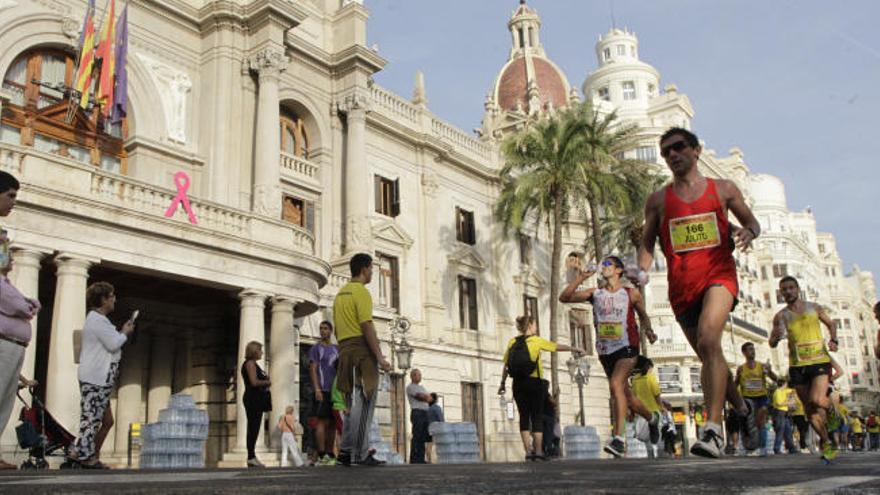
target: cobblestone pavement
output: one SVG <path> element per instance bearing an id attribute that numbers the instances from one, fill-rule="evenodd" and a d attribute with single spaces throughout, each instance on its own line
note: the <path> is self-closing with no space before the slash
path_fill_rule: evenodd
<path id="1" fill-rule="evenodd" d="M 421 494 L 526 493 L 616 493 L 661 495 L 667 493 L 838 493 L 843 494 L 880 493 L 880 455 L 873 453 L 848 453 L 840 455 L 833 465 L 826 466 L 815 456 L 772 456 L 768 458 L 727 458 L 716 461 L 692 458 L 684 460 L 634 460 L 556 461 L 545 463 L 355 467 L 282 468 L 254 470 L 140 471 L 136 470 L 92 471 L 3 472 L 0 476 L 0 492 L 32 495 L 65 493 L 164 494 L 215 493 L 221 494 L 316 493 L 337 495 L 346 493 Z"/>

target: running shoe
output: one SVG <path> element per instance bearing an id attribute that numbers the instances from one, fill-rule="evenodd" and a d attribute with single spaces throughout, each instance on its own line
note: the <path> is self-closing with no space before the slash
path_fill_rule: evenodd
<path id="1" fill-rule="evenodd" d="M 649 438 L 651 444 L 658 444 L 660 437 L 660 432 L 659 425 L 661 417 L 660 418 L 660 413 L 655 411 L 652 416 L 652 420 L 648 423 L 649 429 Z"/>
<path id="2" fill-rule="evenodd" d="M 690 450 L 691 454 L 709 458 L 720 458 L 722 455 L 723 439 L 714 430 L 704 429 L 702 438 L 693 445 Z"/>
<path id="3" fill-rule="evenodd" d="M 838 451 L 833 445 L 830 441 L 824 444 L 822 448 L 822 459 L 830 462 L 835 459 L 838 453 Z"/>
<path id="4" fill-rule="evenodd" d="M 260 462 L 257 458 L 247 459 L 247 467 L 250 468 L 264 468 L 265 466 L 264 464 Z"/>
<path id="5" fill-rule="evenodd" d="M 316 465 L 321 466 L 331 466 L 336 464 L 336 462 L 335 458 L 334 458 L 329 455 L 325 454 L 324 456 L 320 458 L 316 464 Z"/>
<path id="6" fill-rule="evenodd" d="M 727 444 L 724 450 L 724 454 L 730 456 L 732 455 L 736 455 L 736 448 L 731 444 Z"/>
<path id="7" fill-rule="evenodd" d="M 746 405 L 748 409 L 748 413 L 746 414 L 742 432 L 743 436 L 743 445 L 748 450 L 754 450 L 760 447 L 760 437 L 759 430 L 756 419 L 756 412 L 749 401 L 746 401 Z"/>
<path id="8" fill-rule="evenodd" d="M 349 452 L 344 451 L 340 451 L 335 465 L 339 465 L 347 467 L 351 466 L 352 462 L 351 455 Z"/>
<path id="9" fill-rule="evenodd" d="M 617 458 L 623 457 L 626 451 L 626 447 L 624 441 L 619 438 L 615 437 L 604 447 L 604 451 L 609 454 Z"/>

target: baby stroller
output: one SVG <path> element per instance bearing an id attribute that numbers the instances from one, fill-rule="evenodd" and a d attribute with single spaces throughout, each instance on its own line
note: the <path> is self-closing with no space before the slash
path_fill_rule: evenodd
<path id="1" fill-rule="evenodd" d="M 20 448 L 28 450 L 29 456 L 21 465 L 20 469 L 48 469 L 49 465 L 46 459 L 46 455 L 53 455 L 64 456 L 67 448 L 76 438 L 63 428 L 46 410 L 44 405 L 33 393 L 33 389 L 28 389 L 31 395 L 31 403 L 30 407 L 18 392 L 17 397 L 24 404 L 19 417 L 21 423 L 15 429 Z"/>

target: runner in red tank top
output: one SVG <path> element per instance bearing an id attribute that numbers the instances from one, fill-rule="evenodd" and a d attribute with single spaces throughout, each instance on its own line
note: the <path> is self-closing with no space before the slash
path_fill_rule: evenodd
<path id="1" fill-rule="evenodd" d="M 702 150 L 697 137 L 685 128 L 671 128 L 660 139 L 661 154 L 673 174 L 673 183 L 651 194 L 646 206 L 644 235 L 639 254 L 640 282 L 644 283 L 652 263 L 656 240 L 659 235 L 668 267 L 669 297 L 673 310 L 688 340 L 702 362 L 701 381 L 709 415 L 702 438 L 690 449 L 693 454 L 709 457 L 720 457 L 722 448 L 721 421 L 726 397 L 741 414 L 747 414 L 749 410 L 736 388 L 721 347 L 723 329 L 736 300 L 738 289 L 733 251 L 734 243 L 743 250 L 747 249 L 760 232 L 760 225 L 746 204 L 740 190 L 730 181 L 708 179 L 701 174 L 697 165 Z M 753 414 L 749 414 L 749 437 L 757 436 Z M 743 227 L 732 226 L 728 221 L 727 210 L 732 212 Z"/>

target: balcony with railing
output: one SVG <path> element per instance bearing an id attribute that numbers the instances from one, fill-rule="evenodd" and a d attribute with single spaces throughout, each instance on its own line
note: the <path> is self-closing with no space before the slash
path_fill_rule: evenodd
<path id="1" fill-rule="evenodd" d="M 689 357 L 696 358 L 696 355 L 691 348 L 689 344 L 685 343 L 656 343 L 648 347 L 649 356 L 653 359 L 672 358 L 680 358 Z"/>
<path id="2" fill-rule="evenodd" d="M 280 154 L 281 169 L 282 177 L 294 183 L 311 186 L 320 189 L 321 185 L 320 166 L 302 157 L 293 155 L 282 151 Z"/>
<path id="3" fill-rule="evenodd" d="M 256 215 L 252 213 L 187 195 L 198 223 L 192 226 L 185 214 L 178 210 L 172 217 L 167 218 L 163 215 L 177 195 L 177 191 L 87 165 L 70 158 L 36 150 L 30 147 L 0 142 L 0 169 L 12 173 L 23 183 L 23 190 L 30 194 L 42 193 L 56 201 L 56 205 L 42 204 L 42 207 L 63 209 L 67 213 L 80 215 L 138 230 L 148 229 L 155 234 L 216 246 L 217 236 L 235 240 L 244 239 L 308 255 L 315 255 L 315 241 L 313 235 L 303 228 Z"/>

